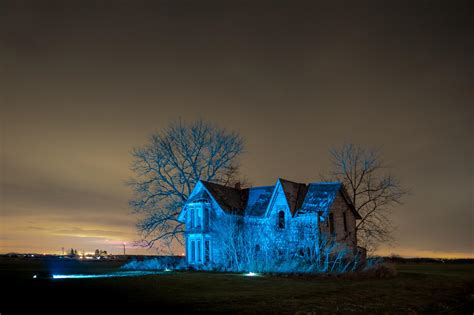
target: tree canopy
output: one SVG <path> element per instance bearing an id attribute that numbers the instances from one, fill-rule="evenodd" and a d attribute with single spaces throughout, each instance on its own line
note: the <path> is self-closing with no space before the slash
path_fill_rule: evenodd
<path id="1" fill-rule="evenodd" d="M 133 189 L 133 196 L 130 201 L 130 205 L 134 212 L 140 215 L 140 219 L 137 225 L 138 231 L 143 235 L 139 245 L 149 247 L 154 247 L 157 241 L 169 247 L 174 240 L 182 244 L 182 235 L 184 231 L 184 225 L 176 219 L 179 212 L 198 180 L 205 180 L 227 185 L 232 185 L 239 180 L 239 166 L 238 159 L 243 151 L 243 141 L 238 133 L 224 129 L 203 120 L 187 123 L 180 120 L 172 123 L 161 131 L 153 133 L 149 138 L 147 144 L 132 150 L 131 154 L 133 158 L 131 169 L 135 175 L 128 183 Z"/>

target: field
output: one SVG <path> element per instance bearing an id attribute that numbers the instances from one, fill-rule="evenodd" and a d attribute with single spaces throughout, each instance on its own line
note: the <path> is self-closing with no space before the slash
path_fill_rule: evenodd
<path id="1" fill-rule="evenodd" d="M 112 310 L 127 311 L 153 308 L 158 314 L 166 310 L 172 313 L 194 312 L 297 313 L 332 313 L 336 312 L 381 313 L 459 313 L 472 314 L 474 303 L 474 264 L 397 264 L 398 275 L 387 279 L 353 279 L 333 277 L 301 276 L 268 276 L 248 277 L 243 275 L 196 272 L 174 272 L 138 277 L 84 279 L 66 279 L 32 278 L 33 273 L 42 276 L 41 272 L 68 273 L 102 273 L 116 270 L 124 262 L 74 261 L 61 261 L 57 259 L 12 259 L 0 258 L 0 273 L 3 293 L 0 302 L 0 314 L 4 314 L 81 312 L 86 314 L 93 311 L 105 314 Z"/>

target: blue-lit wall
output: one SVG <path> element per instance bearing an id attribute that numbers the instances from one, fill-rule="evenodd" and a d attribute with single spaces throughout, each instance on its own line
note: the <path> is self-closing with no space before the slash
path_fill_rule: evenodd
<path id="1" fill-rule="evenodd" d="M 186 224 L 186 255 L 188 264 L 197 268 L 208 269 L 218 268 L 226 270 L 242 269 L 249 268 L 248 264 L 256 264 L 261 259 L 267 267 L 282 257 L 294 257 L 300 254 L 307 255 L 306 249 L 313 248 L 312 256 L 318 250 L 321 234 L 329 235 L 328 214 L 330 210 L 337 219 L 336 230 L 332 236 L 340 242 L 350 248 L 355 248 L 356 244 L 354 240 L 355 232 L 355 218 L 339 195 L 335 195 L 334 207 L 325 212 L 319 217 L 320 223 L 318 224 L 318 213 L 310 211 L 292 216 L 283 190 L 277 185 L 266 214 L 262 216 L 234 216 L 223 211 L 217 203 L 211 199 L 206 202 L 202 201 L 188 204 L 182 219 Z M 346 229 L 353 229 L 346 231 L 342 226 L 341 219 L 343 211 L 346 216 Z M 230 266 L 231 262 L 244 261 L 241 267 L 240 262 Z M 280 212 L 284 211 L 283 227 Z M 197 190 L 205 188 L 197 186 Z"/>

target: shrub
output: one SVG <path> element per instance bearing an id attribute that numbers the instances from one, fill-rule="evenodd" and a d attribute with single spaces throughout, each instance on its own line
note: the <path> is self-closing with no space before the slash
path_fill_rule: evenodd
<path id="1" fill-rule="evenodd" d="M 391 278 L 397 275 L 397 273 L 398 273 L 396 269 L 392 264 L 381 263 L 379 264 L 373 265 L 364 269 L 363 273 L 366 277 L 371 278 Z"/>
<path id="2" fill-rule="evenodd" d="M 127 263 L 121 267 L 121 269 L 132 270 L 163 270 L 167 269 L 174 270 L 181 270 L 185 268 L 185 261 L 182 257 L 170 256 L 163 256 L 150 259 L 146 259 L 141 261 L 135 260 L 135 259 Z"/>

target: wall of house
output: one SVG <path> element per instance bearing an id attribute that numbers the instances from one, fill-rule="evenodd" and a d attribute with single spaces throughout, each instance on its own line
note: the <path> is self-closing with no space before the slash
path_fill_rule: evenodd
<path id="1" fill-rule="evenodd" d="M 354 215 L 340 192 L 338 192 L 330 209 L 330 212 L 333 216 L 335 232 L 336 240 L 337 242 L 344 243 L 349 247 L 354 248 L 357 246 L 357 242 L 355 230 L 356 224 L 356 220 Z M 328 218 L 321 227 L 321 231 L 324 233 L 330 233 L 330 223 Z M 346 222 L 346 230 L 344 227 L 344 215 Z"/>
<path id="2" fill-rule="evenodd" d="M 276 188 L 277 190 L 271 204 L 266 218 L 259 219 L 260 229 L 262 229 L 262 225 L 265 225 L 265 232 L 271 240 L 271 242 L 282 248 L 288 247 L 288 236 L 284 230 L 287 229 L 291 229 L 291 213 L 282 187 L 279 184 Z M 279 221 L 280 211 L 284 212 L 284 229 L 281 230 L 279 226 Z"/>
<path id="3" fill-rule="evenodd" d="M 243 225 L 248 226 L 252 225 L 255 229 L 253 246 L 259 245 L 264 252 L 266 244 L 275 245 L 283 250 L 296 251 L 300 248 L 315 246 L 318 236 L 318 215 L 312 212 L 292 217 L 283 191 L 278 189 L 266 217 L 243 217 Z M 189 264 L 205 264 L 205 241 L 209 240 L 210 263 L 215 266 L 225 264 L 226 260 L 223 256 L 224 245 L 221 238 L 227 237 L 229 233 L 236 233 L 231 228 L 219 223 L 232 216 L 223 211 L 214 201 L 207 204 L 195 205 L 195 223 L 199 222 L 199 226 L 190 227 L 192 210 L 186 214 L 186 254 Z M 333 214 L 336 241 L 346 244 L 350 247 L 356 247 L 355 227 L 356 221 L 354 215 L 345 201 L 343 196 L 338 192 L 330 209 L 329 213 Z M 321 233 L 329 233 L 329 217 L 325 215 L 320 218 Z M 279 228 L 279 211 L 285 211 L 285 222 L 284 229 Z M 191 245 L 194 240 L 195 261 L 192 261 Z M 213 234 L 212 229 L 213 223 L 218 231 Z M 344 215 L 346 219 L 346 231 L 344 227 Z M 202 211 L 196 214 L 197 209 Z M 200 248 L 200 253 L 195 252 Z M 190 206 L 188 210 L 194 208 Z M 197 261 L 200 256 L 201 261 Z"/>

